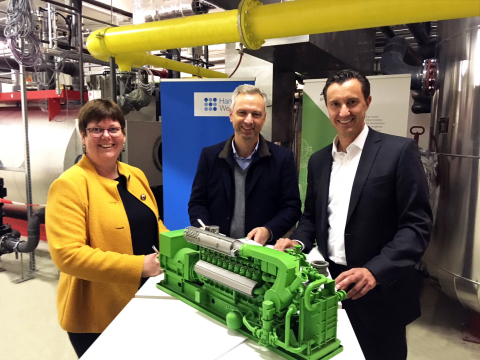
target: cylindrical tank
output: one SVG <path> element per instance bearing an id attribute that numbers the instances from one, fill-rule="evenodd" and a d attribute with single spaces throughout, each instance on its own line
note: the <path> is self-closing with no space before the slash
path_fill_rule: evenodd
<path id="1" fill-rule="evenodd" d="M 29 143 L 31 172 L 32 200 L 34 204 L 45 204 L 47 199 L 48 191 L 51 184 L 62 172 L 73 165 L 75 157 L 81 153 L 81 141 L 76 129 L 76 120 L 80 106 L 69 104 L 62 107 L 61 112 L 50 122 L 47 110 L 37 107 L 28 107 Z M 24 145 L 25 133 L 22 121 L 22 113 L 20 108 L 10 107 L 0 108 L 0 132 L 1 136 L 0 147 L 0 167 L 8 170 L 0 170 L 0 177 L 4 178 L 4 183 L 7 190 L 6 199 L 22 203 L 26 203 L 25 171 L 15 171 L 24 166 Z"/>
<path id="2" fill-rule="evenodd" d="M 435 219 L 431 242 L 424 257 L 429 273 L 438 279 L 444 291 L 449 295 L 459 299 L 463 305 L 480 312 L 480 202 L 479 194 L 480 158 L 480 17 L 438 22 L 438 41 L 436 49 L 436 57 L 438 61 L 438 78 L 432 106 L 432 113 L 430 150 L 437 153 L 436 196 L 433 207 Z"/>

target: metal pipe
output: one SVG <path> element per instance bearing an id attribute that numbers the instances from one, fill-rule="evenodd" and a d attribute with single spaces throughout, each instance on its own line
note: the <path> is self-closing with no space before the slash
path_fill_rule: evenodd
<path id="1" fill-rule="evenodd" d="M 417 42 L 419 46 L 422 46 L 428 43 L 428 36 L 426 32 L 423 24 L 417 23 L 413 23 L 415 24 L 407 24 L 407 26 Z"/>
<path id="2" fill-rule="evenodd" d="M 37 247 L 40 240 L 40 224 L 45 223 L 45 208 L 41 208 L 34 213 L 31 218 L 28 222 L 28 240 L 26 241 L 20 240 L 20 233 L 16 230 L 12 229 L 11 233 L 7 235 L 2 237 L 0 242 L 0 255 L 2 252 L 7 253 L 15 252 L 26 253 L 33 252 Z"/>
<path id="3" fill-rule="evenodd" d="M 33 214 L 28 222 L 28 238 L 27 242 L 21 241 L 18 247 L 18 252 L 28 253 L 34 251 L 38 245 L 40 238 L 40 224 L 45 223 L 45 208 L 41 208 Z"/>
<path id="4" fill-rule="evenodd" d="M 209 65 L 210 67 L 209 60 L 209 49 L 207 44 L 205 47 L 204 45 L 204 53 L 205 65 L 208 70 Z"/>
<path id="5" fill-rule="evenodd" d="M 84 0 L 81 2 L 84 2 L 95 6 L 112 12 L 118 14 L 128 17 L 132 18 L 133 14 L 130 12 L 114 7 L 111 5 L 106 4 L 95 0 Z"/>
<path id="6" fill-rule="evenodd" d="M 404 38 L 397 36 L 391 39 L 390 39 L 384 49 L 381 60 L 381 69 L 383 74 L 411 74 L 411 90 L 417 90 L 421 89 L 423 80 L 422 76 L 423 70 L 423 66 L 414 66 L 406 64 L 404 60 L 409 49 L 413 52 Z"/>
<path id="7" fill-rule="evenodd" d="M 384 26 L 380 27 L 381 32 L 389 39 L 395 37 L 395 33 L 394 32 L 390 26 Z"/>
<path id="8" fill-rule="evenodd" d="M 83 57 L 81 56 L 83 53 L 83 45 L 82 22 L 82 10 L 81 1 L 75 1 L 74 3 L 78 9 L 78 15 L 77 19 L 79 20 L 77 23 L 77 39 L 78 43 L 79 63 L 79 70 L 80 92 L 80 103 L 82 106 L 85 102 L 84 96 L 85 90 L 84 76 L 83 61 Z"/>
<path id="9" fill-rule="evenodd" d="M 171 59 L 172 61 L 181 62 L 180 49 L 175 48 L 175 49 L 168 50 L 170 51 L 172 56 Z M 175 70 L 173 71 L 172 72 L 172 78 L 180 78 L 180 72 Z M 172 70 L 174 69 L 169 69 Z"/>
<path id="10" fill-rule="evenodd" d="M 24 143 L 25 153 L 24 163 L 25 165 L 26 195 L 27 204 L 32 204 L 31 179 L 30 153 L 29 148 L 28 118 L 28 110 L 26 88 L 25 68 L 22 64 L 20 67 L 21 102 L 22 114 L 22 120 L 24 129 L 25 139 Z M 29 265 L 31 273 L 32 272 L 36 271 L 35 254 L 34 249 L 30 254 Z M 32 207 L 28 205 L 27 210 L 27 220 L 29 223 L 32 215 Z M 22 44 L 23 46 L 23 39 Z"/>
<path id="11" fill-rule="evenodd" d="M 55 11 L 52 8 L 50 3 L 47 3 L 47 24 L 48 42 L 49 48 L 53 48 L 53 37 L 52 32 L 53 34 L 52 23 L 52 13 Z"/>
<path id="12" fill-rule="evenodd" d="M 126 26 L 97 30 L 90 35 L 87 41 L 88 49 L 93 56 L 104 60 L 111 55 L 123 54 L 133 52 L 148 51 L 234 42 L 242 41 L 249 48 L 258 49 L 266 39 L 300 35 L 330 32 L 436 20 L 480 16 L 480 0 L 391 0 L 387 2 L 383 0 L 368 0 L 360 2 L 356 0 L 347 0 L 340 2 L 332 0 L 291 1 L 264 5 L 254 0 L 243 0 L 239 6 L 240 10 L 233 10 Z M 332 13 L 342 12 L 342 17 L 331 16 Z M 302 21 L 291 21 L 292 18 L 302 19 Z"/>
<path id="13" fill-rule="evenodd" d="M 66 57 L 67 59 L 76 60 L 78 61 L 80 57 L 79 53 L 70 52 L 66 53 L 62 50 L 45 48 L 40 49 L 43 53 L 52 55 L 58 57 Z M 103 66 L 109 66 L 109 62 L 108 61 L 104 61 L 97 59 L 90 55 L 83 53 L 81 56 L 84 62 L 96 64 Z"/>
<path id="14" fill-rule="evenodd" d="M 193 16 L 140 24 L 123 26 L 115 28 L 106 28 L 92 32 L 87 40 L 87 46 L 90 53 L 96 58 L 105 59 L 112 55 L 117 56 L 118 54 L 135 52 L 198 46 L 206 44 L 213 44 L 235 42 L 240 40 L 237 24 L 238 16 L 238 9 L 229 11 Z"/>
<path id="15" fill-rule="evenodd" d="M 82 18 L 83 18 L 93 21 L 103 24 L 113 27 L 118 27 L 118 25 L 106 22 L 101 20 L 86 16 L 82 14 Z"/>
<path id="16" fill-rule="evenodd" d="M 131 67 L 135 67 L 139 68 L 147 64 L 157 67 L 162 67 L 170 70 L 182 72 L 202 77 L 211 78 L 228 78 L 227 74 L 222 73 L 188 64 L 152 55 L 148 55 L 145 53 L 137 53 L 133 54 L 121 54 L 116 56 L 115 60 L 119 67 L 119 71 L 130 71 Z"/>
<path id="17" fill-rule="evenodd" d="M 63 4 L 59 2 L 51 0 L 44 0 L 44 2 L 49 3 L 53 5 L 61 7 L 65 9 L 69 9 L 74 11 L 78 10 L 76 8 L 68 5 Z"/>
<path id="18" fill-rule="evenodd" d="M 109 61 L 110 71 L 110 88 L 111 98 L 113 102 L 117 103 L 117 96 L 116 77 L 116 68 L 115 59 L 114 57 L 110 57 Z"/>

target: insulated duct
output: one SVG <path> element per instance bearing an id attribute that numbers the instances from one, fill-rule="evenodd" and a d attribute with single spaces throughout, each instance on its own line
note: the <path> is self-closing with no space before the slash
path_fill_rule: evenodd
<path id="1" fill-rule="evenodd" d="M 480 56 L 480 17 L 465 19 L 438 22 L 438 43 L 436 49 L 436 57 L 438 61 L 438 77 L 433 102 L 431 120 L 432 137 L 429 150 L 435 153 L 436 161 L 435 174 L 429 178 L 429 182 L 434 222 L 431 240 L 423 259 L 431 276 L 438 279 L 443 290 L 449 295 L 457 299 L 465 306 L 480 313 L 480 233 L 478 229 L 480 210 L 480 78 L 479 70 Z"/>
<path id="2" fill-rule="evenodd" d="M 422 64 L 423 57 L 418 55 L 408 44 L 406 39 L 399 36 L 395 36 L 388 41 L 384 49 L 381 59 L 381 68 L 382 74 L 388 75 L 395 74 L 411 74 L 411 84 L 412 96 L 414 103 L 411 108 L 412 112 L 416 114 L 425 113 L 430 113 L 431 109 L 432 96 L 432 91 L 436 77 L 436 63 L 435 59 L 430 59 L 423 61 L 423 65 L 413 65 L 407 64 L 407 57 L 411 63 Z M 425 54 L 431 53 L 431 49 L 434 42 L 424 44 L 426 49 Z"/>
<path id="3" fill-rule="evenodd" d="M 79 68 L 78 63 L 66 62 L 60 72 L 73 76 L 78 76 Z M 19 70 L 19 64 L 13 60 L 9 60 L 5 57 L 6 58 L 0 58 L 0 69 L 11 70 Z M 43 64 L 37 67 L 25 67 L 25 71 L 30 72 L 44 72 L 46 71 L 51 73 L 55 66 L 51 63 L 52 65 L 47 66 Z"/>
<path id="4" fill-rule="evenodd" d="M 381 60 L 381 70 L 383 75 L 400 74 L 411 74 L 411 90 L 418 90 L 422 89 L 422 78 L 423 66 L 416 66 L 408 65 L 405 61 L 405 57 L 409 51 L 411 55 L 413 51 L 409 46 L 407 41 L 403 37 L 395 36 L 388 41 L 384 49 Z"/>
<path id="5" fill-rule="evenodd" d="M 106 28 L 93 32 L 87 39 L 88 49 L 93 56 L 106 61 L 110 56 L 114 56 L 119 64 L 125 62 L 128 68 L 128 56 L 118 60 L 120 54 L 134 53 L 139 56 L 146 51 L 236 42 L 242 42 L 248 49 L 259 49 L 266 39 L 278 38 L 291 36 L 358 29 L 391 25 L 476 16 L 480 16 L 480 0 L 388 0 L 369 0 L 368 4 L 354 0 L 347 0 L 340 2 L 333 0 L 291 1 L 265 5 L 255 0 L 242 0 L 239 5 L 239 9 L 221 12 L 112 28 Z M 341 17 L 331 15 L 339 12 L 343 13 Z M 301 21 L 292 21 L 292 19 L 301 19 Z"/>

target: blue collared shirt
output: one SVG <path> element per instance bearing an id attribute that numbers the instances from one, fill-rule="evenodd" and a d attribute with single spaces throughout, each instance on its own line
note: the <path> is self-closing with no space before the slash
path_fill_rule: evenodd
<path id="1" fill-rule="evenodd" d="M 255 148 L 251 155 L 246 158 L 239 156 L 237 153 L 234 142 L 234 139 L 232 139 L 232 144 L 233 154 L 236 161 L 239 166 L 244 170 L 251 164 L 253 155 L 257 152 L 259 144 L 259 141 L 257 141 Z"/>

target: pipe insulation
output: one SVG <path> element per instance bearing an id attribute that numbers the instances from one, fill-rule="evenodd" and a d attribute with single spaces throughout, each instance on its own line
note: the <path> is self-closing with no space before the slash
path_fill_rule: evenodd
<path id="1" fill-rule="evenodd" d="M 480 0 L 363 0 L 347 0 L 340 2 L 336 0 L 314 0 L 292 1 L 263 5 L 257 0 L 242 0 L 239 9 L 221 12 L 111 28 L 105 28 L 94 32 L 87 38 L 87 48 L 94 57 L 107 61 L 110 55 L 115 57 L 120 54 L 225 43 L 242 42 L 247 48 L 254 49 L 260 48 L 265 39 L 376 27 L 401 24 L 480 16 Z M 331 16 L 334 14 L 341 14 L 341 16 Z"/>

